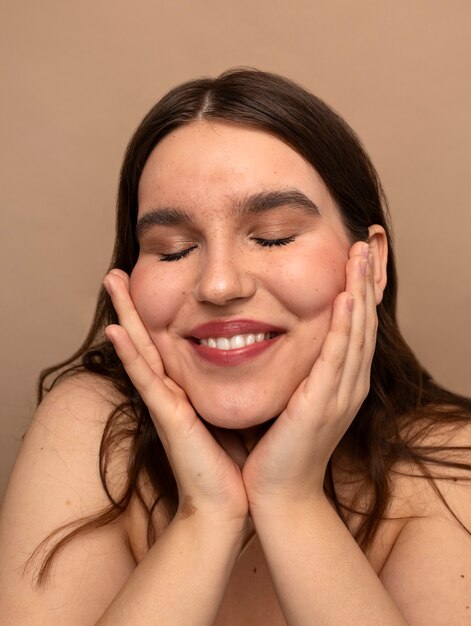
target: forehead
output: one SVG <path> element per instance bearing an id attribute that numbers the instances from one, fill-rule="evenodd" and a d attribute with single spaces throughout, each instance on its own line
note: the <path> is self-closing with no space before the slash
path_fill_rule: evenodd
<path id="1" fill-rule="evenodd" d="M 289 188 L 299 189 L 321 207 L 332 204 L 330 195 L 320 176 L 306 160 L 281 140 L 266 132 L 234 123 L 204 120 L 193 122 L 177 129 L 165 137 L 154 149 L 144 167 L 139 186 L 139 214 L 144 213 L 159 204 L 184 206 L 189 208 L 236 202 L 241 197 L 262 191 Z"/>

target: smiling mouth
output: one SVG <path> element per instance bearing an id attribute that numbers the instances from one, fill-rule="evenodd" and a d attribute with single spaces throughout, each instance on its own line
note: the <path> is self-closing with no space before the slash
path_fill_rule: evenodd
<path id="1" fill-rule="evenodd" d="M 271 331 L 264 333 L 253 333 L 239 334 L 228 337 L 210 337 L 198 339 L 194 338 L 193 339 L 198 345 L 202 345 L 214 349 L 227 351 L 240 349 L 251 345 L 272 339 L 280 334 L 272 331 Z"/>

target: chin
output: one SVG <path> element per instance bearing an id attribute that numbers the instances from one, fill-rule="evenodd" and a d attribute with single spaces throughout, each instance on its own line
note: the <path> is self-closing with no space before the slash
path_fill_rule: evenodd
<path id="1" fill-rule="evenodd" d="M 214 426 L 234 430 L 241 430 L 264 424 L 280 414 L 285 407 L 288 400 L 276 403 L 270 402 L 269 404 L 260 402 L 260 398 L 255 402 L 249 403 L 244 401 L 239 398 L 238 402 L 219 402 L 215 401 L 208 405 L 208 402 L 202 402 L 197 399 L 192 399 L 190 395 L 190 400 L 198 414 L 202 417 L 204 421 Z"/>

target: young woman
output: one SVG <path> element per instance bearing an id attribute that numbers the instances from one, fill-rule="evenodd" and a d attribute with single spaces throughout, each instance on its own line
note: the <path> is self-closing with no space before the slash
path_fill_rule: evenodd
<path id="1" fill-rule="evenodd" d="M 1 613 L 6 624 L 259 625 L 471 624 L 471 402 L 439 387 L 416 360 L 399 333 L 395 317 L 396 275 L 382 192 L 375 170 L 351 129 L 321 101 L 285 79 L 258 71 L 243 70 L 185 84 L 171 91 L 150 111 L 132 138 L 123 165 L 119 191 L 116 247 L 86 344 L 70 359 L 41 378 L 41 397 L 47 376 L 54 375 L 52 387 L 41 403 L 27 433 L 6 495 L 1 525 Z"/>

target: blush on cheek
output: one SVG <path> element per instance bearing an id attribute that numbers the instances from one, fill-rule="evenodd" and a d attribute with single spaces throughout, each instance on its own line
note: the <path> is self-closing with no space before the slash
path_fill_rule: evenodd
<path id="1" fill-rule="evenodd" d="M 163 281 L 149 272 L 142 269 L 137 264 L 130 277 L 130 294 L 137 311 L 148 331 L 152 333 L 167 327 L 175 315 L 175 311 L 178 310 L 177 295 L 179 292 L 177 288 L 167 281 Z"/>
<path id="2" fill-rule="evenodd" d="M 277 288 L 280 300 L 285 303 L 288 308 L 302 318 L 310 318 L 314 315 L 327 310 L 331 310 L 334 300 L 345 288 L 345 265 L 337 259 L 328 258 L 318 259 L 312 265 L 306 264 L 307 270 L 302 271 L 299 264 L 287 265 L 283 267 L 283 272 Z"/>

